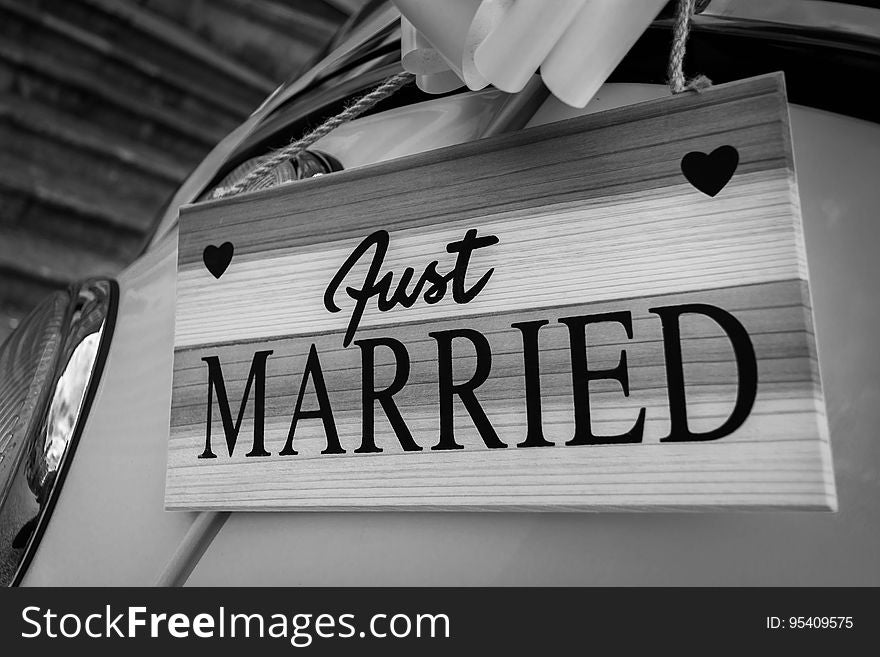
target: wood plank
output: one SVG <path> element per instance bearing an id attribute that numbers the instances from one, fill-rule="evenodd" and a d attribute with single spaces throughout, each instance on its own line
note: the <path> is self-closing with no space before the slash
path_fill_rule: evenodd
<path id="1" fill-rule="evenodd" d="M 284 187 L 184 208 L 181 218 L 174 373 L 165 504 L 170 509 L 347 509 L 564 510 L 738 508 L 833 509 L 836 502 L 783 85 L 780 76 L 767 76 L 331 175 Z M 719 148 L 734 146 L 738 157 L 711 196 L 685 161 Z M 406 269 L 412 276 L 384 308 Z M 390 387 L 394 395 L 379 403 L 374 393 Z M 428 262 L 427 288 L 415 285 Z"/>
<path id="2" fill-rule="evenodd" d="M 290 2 L 280 3 L 270 1 L 257 3 L 238 0 L 214 0 L 230 13 L 239 16 L 268 28 L 296 38 L 317 48 L 321 47 L 332 38 L 339 24 L 339 20 L 321 15 Z"/>
<path id="3" fill-rule="evenodd" d="M 277 83 L 259 72 L 246 66 L 236 59 L 218 51 L 214 45 L 205 41 L 196 34 L 134 2 L 115 0 L 82 0 L 84 4 L 92 6 L 107 14 L 118 18 L 157 42 L 164 43 L 167 48 L 173 52 L 185 55 L 197 61 L 202 69 L 213 69 L 232 79 L 240 86 L 260 95 L 267 95 L 273 91 Z"/>
<path id="4" fill-rule="evenodd" d="M 59 177 L 53 171 L 37 162 L 30 162 L 23 165 L 21 160 L 0 151 L 0 187 L 23 192 L 43 202 L 59 207 L 67 208 L 83 217 L 100 220 L 107 225 L 116 227 L 128 234 L 135 231 L 143 235 L 148 231 L 154 218 L 152 209 L 139 203 L 108 193 L 106 189 L 80 185 L 72 175 Z"/>
<path id="5" fill-rule="evenodd" d="M 308 37 L 302 27 L 288 21 L 279 21 L 277 16 L 269 22 L 263 21 L 262 3 L 248 3 L 244 7 L 221 0 L 193 5 L 172 0 L 142 0 L 142 6 L 179 24 L 213 44 L 218 50 L 236 58 L 250 68 L 261 71 L 264 76 L 280 81 L 288 79 L 315 57 L 326 42 Z M 329 40 L 334 30 L 321 31 L 322 38 Z"/>
<path id="6" fill-rule="evenodd" d="M 677 185 L 643 193 L 622 194 L 610 200 L 571 201 L 543 208 L 489 213 L 480 223 L 480 234 L 493 234 L 501 240 L 497 249 L 473 254 L 474 272 L 495 266 L 494 284 L 480 295 L 481 304 L 458 305 L 449 296 L 438 304 L 381 312 L 371 305 L 360 322 L 363 327 L 398 322 L 403 314 L 409 322 L 449 314 L 461 316 L 526 306 L 556 306 L 575 294 L 601 300 L 802 277 L 804 259 L 790 246 L 795 237 L 787 177 L 774 176 L 766 180 L 743 173 L 723 199 L 693 199 L 692 189 Z M 221 241 L 230 240 L 236 245 L 236 259 L 218 282 L 195 257 L 194 235 L 199 235 L 205 245 L 211 241 L 198 232 L 181 236 L 182 267 L 179 273 L 180 312 L 177 317 L 177 344 L 181 346 L 217 340 L 237 340 L 246 337 L 340 329 L 348 323 L 349 312 L 327 315 L 322 293 L 341 263 L 363 237 L 327 241 L 319 250 L 308 235 L 290 248 L 299 227 L 283 228 L 288 217 L 278 217 L 268 231 L 264 222 L 231 226 L 224 221 Z M 397 271 L 436 259 L 445 268 L 453 266 L 456 256 L 445 253 L 445 245 L 462 237 L 474 219 L 449 220 L 439 225 L 408 227 L 395 230 L 383 271 Z M 350 281 L 363 280 L 369 263 L 363 262 L 353 270 Z M 251 258 L 249 250 L 259 243 L 273 245 L 271 250 Z M 416 210 L 411 203 L 388 201 L 400 213 Z M 572 241 L 571 232 L 582 225 L 583 240 Z M 292 287 L 302 294 L 297 304 L 289 303 Z M 693 237 L 693 243 L 681 244 L 683 232 Z M 252 308 L 254 293 L 262 299 L 259 308 Z M 537 268 L 546 272 L 541 278 L 528 275 Z M 309 205 L 298 205 L 298 211 L 309 214 Z"/>
<path id="7" fill-rule="evenodd" d="M 8 94 L 0 94 L 0 120 L 5 120 L 19 129 L 29 131 L 46 137 L 73 149 L 92 153 L 105 159 L 112 160 L 123 166 L 178 185 L 187 175 L 197 161 L 188 161 L 178 157 L 170 157 L 168 153 L 154 148 L 140 140 L 130 139 L 89 121 L 60 112 L 53 107 Z"/>
<path id="8" fill-rule="evenodd" d="M 142 213 L 151 213 L 156 211 L 175 189 L 175 185 L 163 177 L 155 176 L 136 167 L 121 166 L 117 159 L 58 140 L 53 132 L 46 133 L 39 130 L 20 129 L 14 121 L 5 120 L 0 114 L 0 140 L 5 148 L 4 159 L 17 159 L 33 170 L 40 170 L 47 179 L 63 181 L 62 185 L 89 192 L 100 201 L 111 205 L 117 200 L 130 205 L 137 205 Z"/>
<path id="9" fill-rule="evenodd" d="M 106 105 L 144 121 L 151 122 L 161 129 L 173 131 L 180 137 L 202 144 L 206 148 L 214 144 L 237 124 L 231 117 L 211 116 L 199 121 L 175 111 L 145 102 L 136 95 L 123 92 L 89 71 L 85 71 L 49 56 L 26 50 L 15 44 L 0 43 L 0 59 L 15 67 L 19 76 L 26 74 L 38 76 L 47 84 L 84 93 Z"/>
<path id="10" fill-rule="evenodd" d="M 512 447 L 526 438 L 523 423 L 525 391 L 521 334 L 510 325 L 518 321 L 551 320 L 541 331 L 540 377 L 544 434 L 549 441 L 561 444 L 574 435 L 574 399 L 568 331 L 556 318 L 600 314 L 623 310 L 632 314 L 632 340 L 619 325 L 604 323 L 589 328 L 589 367 L 604 370 L 615 367 L 625 349 L 631 394 L 625 398 L 617 381 L 591 383 L 592 424 L 597 434 L 614 435 L 631 427 L 641 407 L 649 409 L 642 442 L 655 443 L 670 431 L 661 325 L 647 308 L 697 302 L 708 297 L 742 321 L 756 351 L 761 396 L 751 413 L 752 420 L 725 441 L 792 440 L 816 435 L 815 400 L 819 395 L 811 330 L 804 322 L 803 290 L 800 280 L 682 294 L 468 317 L 358 330 L 359 339 L 380 338 L 391 333 L 407 347 L 410 367 L 406 386 L 394 398 L 417 444 L 426 449 L 437 443 L 438 348 L 428 332 L 466 327 L 485 335 L 491 348 L 491 376 L 480 388 L 479 399 L 503 442 Z M 337 332 L 305 336 L 297 335 L 262 343 L 215 345 L 211 352 L 221 360 L 226 384 L 240 396 L 256 349 L 272 349 L 266 376 L 267 447 L 273 454 L 283 450 L 310 346 L 317 346 L 341 444 L 350 454 L 361 444 L 361 407 L 360 350 L 342 347 L 342 333 Z M 728 339 L 716 324 L 698 317 L 681 322 L 687 350 L 686 393 L 694 430 L 704 431 L 721 425 L 730 412 L 736 391 L 737 373 Z M 200 360 L 206 350 L 199 348 L 176 352 L 175 400 L 170 426 L 178 435 L 189 433 L 194 441 L 204 438 L 206 365 Z M 314 421 L 303 424 L 295 439 L 303 446 L 296 461 L 320 457 L 325 441 L 322 422 Z M 466 340 L 461 343 L 453 367 L 455 381 L 467 380 L 475 367 L 474 351 Z M 388 348 L 376 353 L 375 376 L 380 389 L 393 381 L 396 362 Z M 467 414 L 461 414 L 456 428 L 470 449 L 486 449 Z M 381 448 L 387 453 L 404 453 L 399 442 L 387 433 Z M 303 408 L 314 408 L 319 404 L 313 388 L 306 389 Z M 751 307 L 771 297 L 779 305 L 755 308 Z M 214 421 L 219 427 L 221 420 L 215 407 Z M 250 460 L 238 454 L 242 464 Z"/>
<path id="11" fill-rule="evenodd" d="M 206 202 L 192 206 L 186 213 L 187 228 L 181 239 L 198 242 L 203 221 L 211 232 L 218 220 L 230 228 L 243 223 L 248 234 L 259 229 L 261 239 L 276 240 L 276 250 L 360 235 L 393 205 L 395 214 L 382 223 L 390 229 L 396 226 L 388 220 L 411 227 L 438 223 L 436 214 L 425 216 L 425 205 L 462 220 L 500 212 L 542 207 L 548 194 L 553 193 L 553 204 L 607 198 L 683 184 L 678 166 L 682 150 L 688 147 L 707 149 L 743 129 L 738 147 L 742 151 L 737 174 L 790 169 L 790 139 L 786 123 L 749 121 L 757 113 L 777 113 L 785 108 L 780 99 L 767 91 L 772 88 L 771 78 L 764 77 L 754 86 L 723 85 L 713 89 L 713 98 L 726 104 L 730 117 L 718 117 L 717 107 L 703 95 L 687 95 L 672 108 L 665 109 L 666 99 L 645 103 L 492 138 L 446 148 L 298 182 L 296 206 L 285 202 L 287 189 L 280 187 L 268 191 L 254 204 L 246 193 L 220 202 Z M 455 176 L 460 168 L 490 170 L 494 185 L 486 185 L 487 176 Z M 182 242 L 185 263 L 197 263 L 201 253 Z M 246 253 L 251 247 L 246 239 L 238 249 Z M 650 160 L 639 160 L 639 149 L 644 149 Z M 584 133 L 573 144 L 574 134 Z M 597 132 L 604 138 L 590 138 Z"/>
<path id="12" fill-rule="evenodd" d="M 0 219 L 4 225 L 20 227 L 38 234 L 50 235 L 72 248 L 84 246 L 111 257 L 129 260 L 142 250 L 145 236 L 144 229 L 119 223 L 115 216 L 108 216 L 107 208 L 91 206 L 79 199 L 46 187 L 33 184 L 28 175 L 9 176 L 7 172 L 0 172 L 0 205 L 3 209 Z"/>
<path id="13" fill-rule="evenodd" d="M 236 118 L 244 118 L 255 108 L 260 99 L 245 100 L 221 92 L 217 86 L 206 84 L 203 78 L 181 74 L 177 68 L 158 66 L 132 50 L 126 43 L 107 39 L 56 16 L 21 5 L 13 0 L 0 0 L 0 8 L 7 13 L 2 29 L 17 35 L 23 35 L 29 48 L 44 52 L 49 52 L 80 67 L 98 72 L 122 88 L 130 88 L 149 95 L 154 102 L 164 99 L 166 105 L 183 104 L 180 99 L 185 99 L 190 113 L 200 105 Z"/>
<path id="14" fill-rule="evenodd" d="M 72 249 L 71 245 L 43 235 L 31 233 L 21 229 L 10 229 L 0 225 L 0 270 L 13 271 L 51 286 L 60 286 L 92 276 L 114 276 L 127 264 L 124 260 L 111 258 L 99 253 L 83 249 Z"/>

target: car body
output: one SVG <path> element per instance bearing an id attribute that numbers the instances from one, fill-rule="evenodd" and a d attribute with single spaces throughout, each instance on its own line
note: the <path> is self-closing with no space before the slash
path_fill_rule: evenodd
<path id="1" fill-rule="evenodd" d="M 812 288 L 818 346 L 831 435 L 840 510 L 836 513 L 758 512 L 547 514 L 509 513 L 206 513 L 165 511 L 163 499 L 172 382 L 178 205 L 198 199 L 236 165 L 302 130 L 302 126 L 399 69 L 393 8 L 374 8 L 317 67 L 281 89 L 198 168 L 169 205 L 148 251 L 116 278 L 115 325 L 104 329 L 109 336 L 74 446 L 63 463 L 65 473 L 15 580 L 22 585 L 92 585 L 178 583 L 201 585 L 880 585 L 880 440 L 880 352 L 874 339 L 880 315 L 876 292 L 880 277 L 878 208 L 880 204 L 880 126 L 850 88 L 842 99 L 804 85 L 792 90 L 791 123 Z M 346 169 L 480 138 L 510 103 L 508 95 L 491 89 L 406 101 L 339 127 L 312 148 L 333 155 Z M 583 111 L 544 96 L 525 127 L 669 95 L 654 73 L 639 70 L 640 58 L 669 28 L 661 20 Z M 722 48 L 743 29 L 769 52 L 779 35 L 766 20 L 722 18 L 715 34 L 709 21 L 694 49 Z M 880 33 L 847 40 L 841 56 L 864 62 L 876 81 Z M 794 24 L 787 27 L 801 42 L 779 40 L 796 53 L 820 48 L 803 40 L 833 40 L 827 29 Z M 790 81 L 804 73 L 782 55 L 777 56 Z M 750 58 L 733 75 L 759 73 Z"/>

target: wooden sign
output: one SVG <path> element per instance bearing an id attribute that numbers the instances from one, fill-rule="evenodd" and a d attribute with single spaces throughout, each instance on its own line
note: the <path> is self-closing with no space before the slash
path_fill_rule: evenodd
<path id="1" fill-rule="evenodd" d="M 782 76 L 773 75 L 601 113 L 184 209 L 181 218 L 174 374 L 166 494 L 168 509 L 504 509 L 509 510 L 739 508 L 833 509 L 837 502 L 817 363 L 803 239 Z"/>

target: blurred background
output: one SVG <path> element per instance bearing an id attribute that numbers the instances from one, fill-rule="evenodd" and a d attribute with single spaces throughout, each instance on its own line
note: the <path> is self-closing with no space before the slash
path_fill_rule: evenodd
<path id="1" fill-rule="evenodd" d="M 323 52 L 335 33 L 368 0 L 0 0 L 0 344 L 34 305 L 50 291 L 87 276 L 116 273 L 140 254 L 158 212 L 187 174 L 215 144 L 254 110 L 280 83 L 296 75 Z"/>

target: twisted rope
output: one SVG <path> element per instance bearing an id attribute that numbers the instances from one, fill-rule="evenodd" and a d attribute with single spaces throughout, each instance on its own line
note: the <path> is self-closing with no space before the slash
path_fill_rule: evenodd
<path id="1" fill-rule="evenodd" d="M 414 74 L 403 72 L 389 78 L 340 113 L 330 118 L 313 131 L 264 158 L 260 164 L 232 186 L 215 189 L 212 198 L 224 198 L 236 195 L 247 190 L 250 185 L 271 173 L 276 167 L 293 158 L 339 126 L 356 118 L 413 80 Z M 689 90 L 699 91 L 712 85 L 711 80 L 702 74 L 688 80 L 684 77 L 683 64 L 690 27 L 690 20 L 695 8 L 696 0 L 679 0 L 677 7 L 672 46 L 670 53 L 668 68 L 669 84 L 674 95 Z"/>
<path id="2" fill-rule="evenodd" d="M 673 94 L 678 94 L 688 90 L 700 91 L 712 85 L 712 81 L 707 77 L 701 74 L 686 81 L 683 69 L 683 63 L 686 50 L 686 43 L 689 35 L 691 18 L 695 8 L 695 0 L 679 0 L 677 5 L 672 47 L 670 53 L 668 72 L 669 84 Z"/>
<path id="3" fill-rule="evenodd" d="M 323 137 L 339 126 L 356 118 L 413 80 L 414 74 L 403 72 L 387 79 L 374 89 L 360 98 L 342 112 L 328 119 L 318 127 L 301 138 L 267 156 L 259 165 L 231 187 L 216 189 L 212 198 L 224 198 L 233 196 L 247 190 L 248 186 L 272 172 L 278 166 L 284 162 L 295 157 Z"/>

